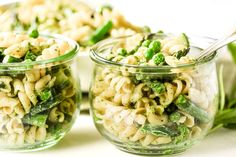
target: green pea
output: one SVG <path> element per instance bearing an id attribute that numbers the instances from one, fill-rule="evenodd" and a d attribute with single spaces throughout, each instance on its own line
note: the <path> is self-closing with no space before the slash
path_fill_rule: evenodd
<path id="1" fill-rule="evenodd" d="M 144 55 L 147 60 L 153 59 L 152 58 L 154 54 L 154 53 L 153 49 L 148 48 L 144 54 Z"/>
<path id="2" fill-rule="evenodd" d="M 186 102 L 188 102 L 186 98 L 184 97 L 186 96 L 181 95 L 180 94 L 176 100 L 176 104 L 179 104 L 185 107 L 189 106 L 190 105 Z"/>
<path id="3" fill-rule="evenodd" d="M 143 41 L 142 46 L 147 47 L 150 45 L 151 41 L 147 39 L 148 40 Z"/>
<path id="4" fill-rule="evenodd" d="M 156 65 L 160 65 L 164 63 L 165 63 L 165 58 L 163 54 L 162 53 L 158 53 L 153 56 L 153 61 Z"/>
<path id="5" fill-rule="evenodd" d="M 181 114 L 179 112 L 176 112 L 172 113 L 169 117 L 170 121 L 173 122 L 178 122 L 181 117 Z"/>
<path id="6" fill-rule="evenodd" d="M 160 51 L 161 49 L 161 45 L 160 41 L 159 41 L 155 40 L 157 41 L 152 41 L 148 47 L 151 49 L 154 49 L 152 50 L 156 53 Z"/>
<path id="7" fill-rule="evenodd" d="M 127 54 L 127 50 L 123 48 L 120 48 L 117 50 L 119 55 L 124 56 L 128 55 Z"/>
<path id="8" fill-rule="evenodd" d="M 29 32 L 29 36 L 33 38 L 37 38 L 39 35 L 39 33 L 37 29 L 33 29 Z"/>
<path id="9" fill-rule="evenodd" d="M 144 26 L 143 28 L 142 26 L 142 31 L 148 33 L 152 32 L 151 31 L 151 28 L 148 26 Z"/>

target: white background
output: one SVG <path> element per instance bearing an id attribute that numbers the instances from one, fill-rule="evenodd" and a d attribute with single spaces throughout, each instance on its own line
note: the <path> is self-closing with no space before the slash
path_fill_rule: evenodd
<path id="1" fill-rule="evenodd" d="M 234 0 L 87 0 L 93 4 L 100 4 L 109 3 L 113 5 L 117 9 L 121 11 L 126 17 L 128 19 L 136 24 L 141 25 L 148 25 L 155 30 L 163 29 L 172 32 L 182 32 L 194 34 L 214 37 L 218 38 L 231 30 L 236 26 L 236 15 L 235 17 L 236 1 Z"/>
<path id="2" fill-rule="evenodd" d="M 88 0 L 93 4 L 111 3 L 116 8 L 122 12 L 129 20 L 138 25 L 147 25 L 151 26 L 152 30 L 155 31 L 162 29 L 168 32 L 182 32 L 213 37 L 218 38 L 231 30 L 235 27 L 236 28 L 236 0 L 164 0 L 96 0 Z M 20 153 L 0 152 L 0 156 L 11 156 L 26 157 L 30 156 L 41 157 L 58 156 L 56 157 L 69 156 L 91 157 L 100 156 L 125 157 L 133 156 L 133 155 L 122 152 L 118 150 L 99 135 L 94 126 L 90 117 L 86 115 L 80 115 L 74 127 L 64 139 L 57 145 L 47 150 L 33 153 Z M 206 157 L 236 157 L 236 131 L 224 130 L 220 130 L 208 136 L 199 144 L 182 154 L 175 157 L 199 157 L 197 156 Z M 7 1 L 5 0 L 0 0 L 1 4 Z"/>

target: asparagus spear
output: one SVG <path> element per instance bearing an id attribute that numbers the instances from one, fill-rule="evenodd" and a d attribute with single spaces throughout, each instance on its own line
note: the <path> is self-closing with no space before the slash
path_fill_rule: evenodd
<path id="1" fill-rule="evenodd" d="M 112 29 L 113 25 L 112 21 L 110 20 L 108 21 L 102 26 L 96 29 L 95 31 L 90 38 L 89 43 L 91 45 L 92 45 L 105 38 L 105 35 Z"/>
<path id="2" fill-rule="evenodd" d="M 178 135 L 178 131 L 177 130 L 167 126 L 161 125 L 153 126 L 149 124 L 145 124 L 142 128 L 141 131 L 145 133 L 149 133 L 154 135 L 157 136 L 172 136 L 170 137 L 176 136 Z"/>
<path id="3" fill-rule="evenodd" d="M 47 110 L 57 105 L 63 101 L 62 97 L 59 93 L 59 95 L 57 95 L 53 97 L 52 97 L 46 101 L 41 102 L 37 104 L 32 108 L 31 107 L 30 113 L 31 115 L 35 115 L 36 114 Z"/>
<path id="4" fill-rule="evenodd" d="M 22 62 L 22 59 L 13 57 L 13 56 L 6 55 L 5 57 L 4 57 L 2 62 L 5 63 L 9 63 Z"/>
<path id="5" fill-rule="evenodd" d="M 198 107 L 192 102 L 189 100 L 183 95 L 179 95 L 175 102 L 175 103 L 179 110 L 183 111 L 191 115 L 200 121 L 204 123 L 208 123 L 211 119 L 208 114 L 207 112 L 202 109 Z"/>
<path id="6" fill-rule="evenodd" d="M 175 123 L 171 123 L 167 125 L 165 125 L 153 126 L 149 124 L 145 124 L 142 128 L 141 130 L 142 132 L 151 134 L 155 136 L 169 136 L 173 138 L 174 143 L 178 143 L 181 142 L 187 138 L 190 133 L 190 131 L 188 127 L 182 124 L 180 125 L 176 125 Z"/>
<path id="7" fill-rule="evenodd" d="M 22 119 L 22 120 L 24 124 L 28 124 L 37 126 L 41 127 L 45 126 L 48 115 L 46 114 L 40 114 L 32 115 L 29 114 L 25 115 Z"/>

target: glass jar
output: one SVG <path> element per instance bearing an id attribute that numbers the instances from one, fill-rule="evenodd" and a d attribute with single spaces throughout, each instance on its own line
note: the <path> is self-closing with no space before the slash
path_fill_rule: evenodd
<path id="1" fill-rule="evenodd" d="M 146 66 L 124 64 L 110 61 L 104 58 L 102 54 L 108 54 L 114 48 L 119 47 L 120 41 L 128 37 L 121 37 L 103 41 L 94 46 L 90 54 L 92 60 L 96 63 L 93 79 L 91 84 L 90 93 L 91 114 L 97 129 L 103 136 L 121 150 L 135 154 L 148 155 L 159 155 L 179 153 L 189 148 L 194 144 L 200 141 L 207 133 L 211 129 L 218 104 L 218 86 L 215 62 L 215 56 L 208 58 L 201 62 L 195 62 L 190 64 L 178 65 L 177 67 L 163 66 L 154 67 Z M 203 48 L 208 45 L 211 40 L 206 38 L 196 37 L 190 37 L 190 44 L 191 48 L 189 54 L 193 56 L 200 53 Z M 153 82 L 158 82 L 164 85 L 164 92 L 159 94 L 148 85 L 148 81 Z"/>
<path id="2" fill-rule="evenodd" d="M 54 39 L 59 42 L 64 41 L 70 45 L 71 50 L 67 53 L 58 57 L 46 60 L 38 61 L 14 63 L 1 63 L 0 66 L 0 150 L 22 151 L 32 151 L 44 149 L 53 146 L 64 137 L 71 128 L 74 122 L 79 109 L 80 91 L 79 80 L 73 73 L 71 66 L 79 48 L 76 42 L 60 35 L 41 35 L 47 39 Z"/>

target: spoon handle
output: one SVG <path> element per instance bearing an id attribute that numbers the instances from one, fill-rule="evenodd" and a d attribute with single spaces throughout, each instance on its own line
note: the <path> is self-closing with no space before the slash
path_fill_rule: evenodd
<path id="1" fill-rule="evenodd" d="M 216 54 L 217 52 L 215 51 L 222 47 L 236 40 L 236 30 L 229 35 L 223 38 L 218 40 L 210 46 L 202 51 L 201 55 L 197 58 L 197 60 L 201 60 L 205 58 Z"/>

